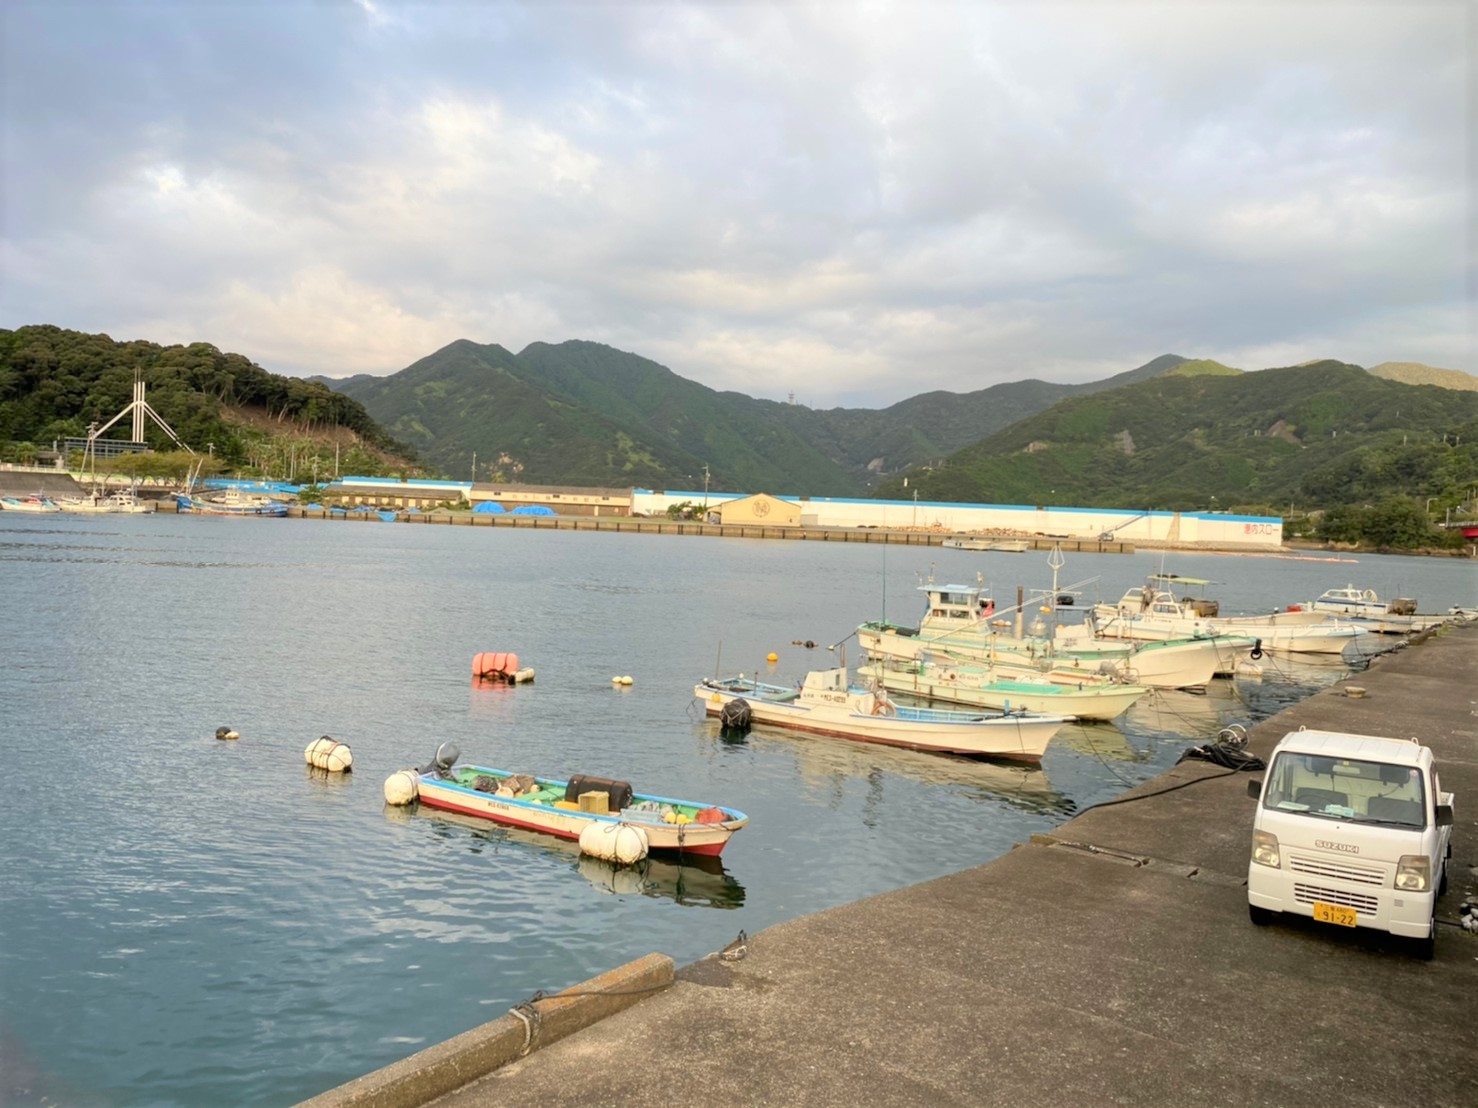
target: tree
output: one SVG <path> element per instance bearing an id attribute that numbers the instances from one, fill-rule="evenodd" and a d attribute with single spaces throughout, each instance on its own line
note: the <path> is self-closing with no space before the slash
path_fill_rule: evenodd
<path id="1" fill-rule="evenodd" d="M 1408 549 L 1433 544 L 1436 538 L 1425 510 L 1424 504 L 1412 498 L 1393 496 L 1381 500 L 1369 513 L 1364 524 L 1364 540 L 1376 546 Z"/>

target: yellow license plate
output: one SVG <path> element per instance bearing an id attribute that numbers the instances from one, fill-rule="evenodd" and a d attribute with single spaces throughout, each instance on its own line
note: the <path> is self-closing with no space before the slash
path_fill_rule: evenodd
<path id="1" fill-rule="evenodd" d="M 1344 906 L 1315 902 L 1312 906 L 1312 914 L 1314 919 L 1323 922 L 1351 928 L 1358 926 L 1358 915 L 1355 910 Z"/>

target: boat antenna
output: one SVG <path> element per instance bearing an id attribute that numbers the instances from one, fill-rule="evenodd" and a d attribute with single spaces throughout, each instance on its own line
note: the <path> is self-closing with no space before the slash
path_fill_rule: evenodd
<path id="1" fill-rule="evenodd" d="M 887 621 L 886 609 L 887 597 L 887 549 L 888 543 L 885 541 L 882 545 L 882 607 L 881 618 L 882 622 L 886 627 Z"/>
<path id="2" fill-rule="evenodd" d="M 721 661 L 722 645 L 721 639 L 719 640 L 716 658 L 714 675 L 716 680 L 719 678 Z"/>
<path id="3" fill-rule="evenodd" d="M 1059 542 L 1054 544 L 1046 562 L 1052 570 L 1052 591 L 1049 606 L 1052 617 L 1052 640 L 1055 644 L 1058 623 L 1057 600 L 1059 584 L 1059 572 L 1065 563 L 1065 559 L 1061 551 Z"/>

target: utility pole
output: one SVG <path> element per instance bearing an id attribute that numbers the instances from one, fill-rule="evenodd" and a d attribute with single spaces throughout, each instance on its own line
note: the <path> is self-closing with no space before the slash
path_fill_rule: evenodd
<path id="1" fill-rule="evenodd" d="M 704 496 L 703 509 L 706 519 L 706 515 L 708 504 L 708 497 L 710 474 L 710 467 L 706 462 L 703 467 L 704 473 Z"/>
<path id="2" fill-rule="evenodd" d="M 471 479 L 475 484 L 476 478 L 477 452 L 474 450 L 471 457 Z"/>

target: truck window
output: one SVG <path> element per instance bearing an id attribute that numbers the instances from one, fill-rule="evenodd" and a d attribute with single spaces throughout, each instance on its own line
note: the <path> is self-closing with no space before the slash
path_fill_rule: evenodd
<path id="1" fill-rule="evenodd" d="M 1262 804 L 1267 808 L 1327 818 L 1389 824 L 1419 828 L 1425 825 L 1427 808 L 1422 773 L 1418 767 L 1323 756 L 1285 751 L 1276 756 L 1270 770 Z"/>

